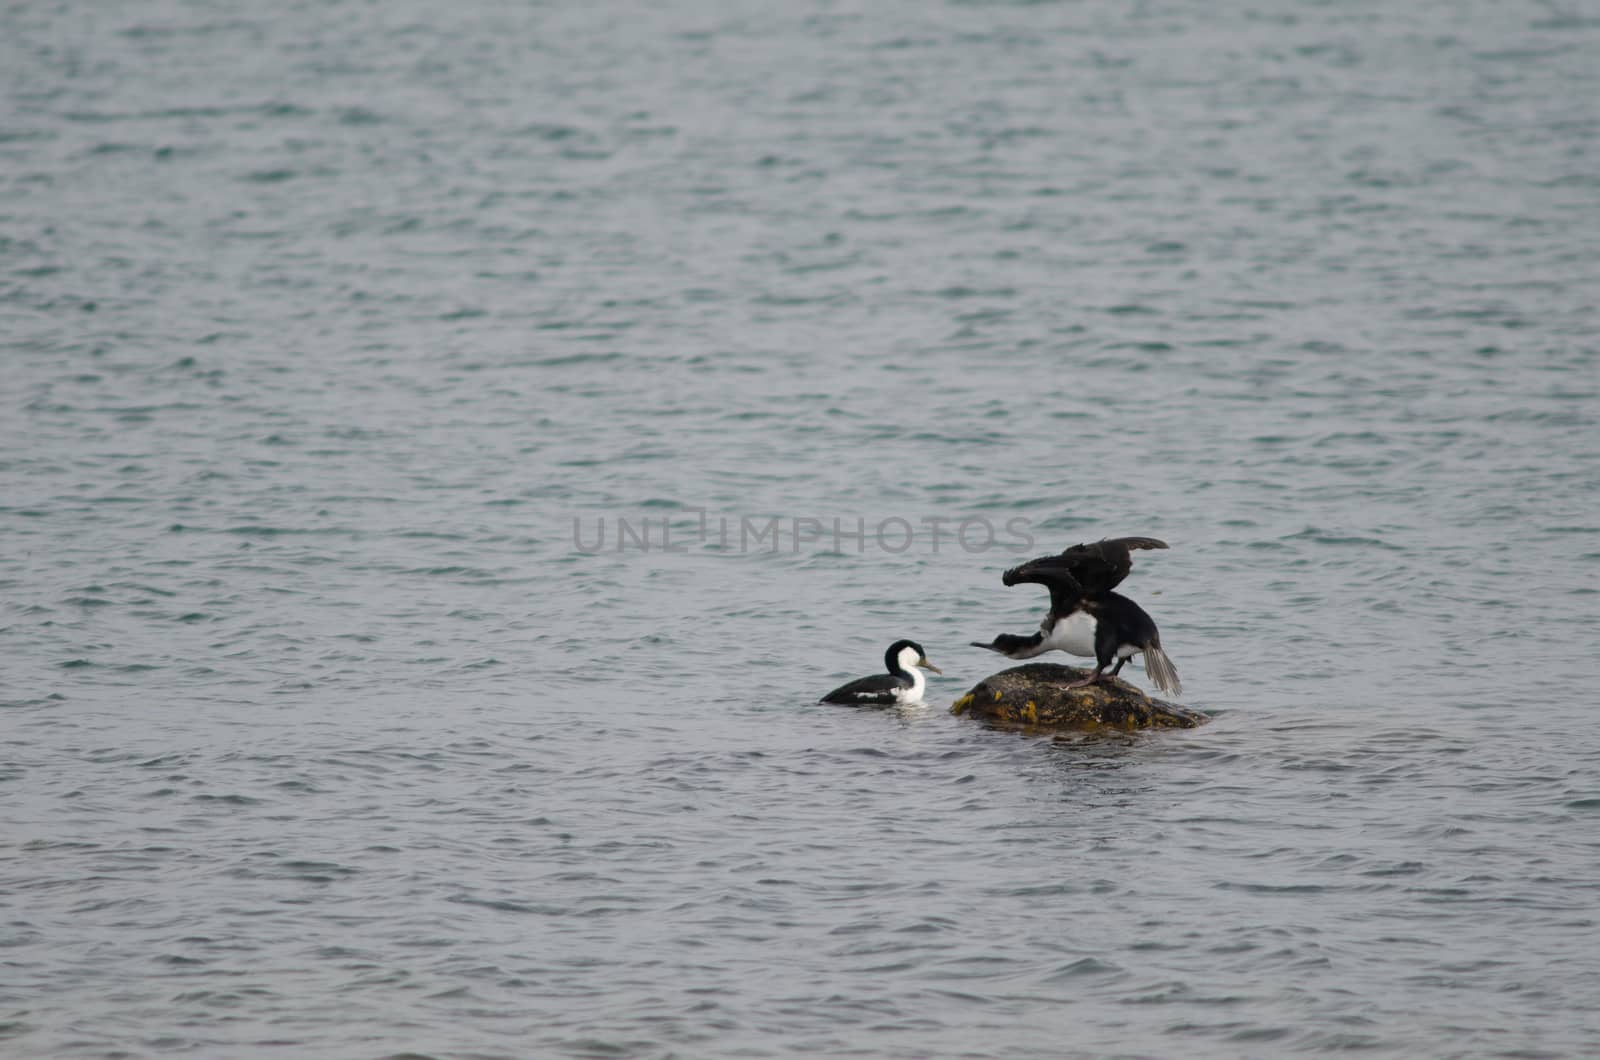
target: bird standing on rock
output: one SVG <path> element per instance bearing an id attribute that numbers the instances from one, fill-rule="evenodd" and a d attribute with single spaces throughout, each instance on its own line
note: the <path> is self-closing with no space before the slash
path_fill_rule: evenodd
<path id="1" fill-rule="evenodd" d="M 1134 601 L 1112 590 L 1131 572 L 1131 550 L 1168 548 L 1165 542 L 1149 537 L 1125 537 L 1075 545 L 1058 554 L 1036 558 L 1006 571 L 1001 580 L 1009 586 L 1025 583 L 1042 584 L 1050 593 L 1050 606 L 1037 633 L 1030 636 L 1000 634 L 991 643 L 971 642 L 975 645 L 1021 661 L 1055 649 L 1097 660 L 1096 671 L 1072 686 L 1088 685 L 1102 680 L 1108 667 L 1113 678 L 1132 655 L 1143 654 L 1146 671 L 1158 689 L 1175 695 L 1182 691 L 1175 667 L 1162 648 L 1156 622 Z"/>

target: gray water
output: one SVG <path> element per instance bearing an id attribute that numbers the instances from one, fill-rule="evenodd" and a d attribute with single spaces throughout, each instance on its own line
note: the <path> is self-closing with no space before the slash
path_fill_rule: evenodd
<path id="1" fill-rule="evenodd" d="M 0 1051 L 9 1056 L 641 1057 L 1590 1056 L 1600 1053 L 1600 720 L 1595 695 L 1600 618 L 1600 18 L 1584 3 L 961 3 L 226 3 L 11 4 L 0 12 L 0 781 Z M 965 645 L 1037 622 L 1044 594 L 998 581 L 1019 557 L 1129 532 L 1173 543 L 1140 557 L 1125 590 L 1154 613 L 1203 729 L 1074 740 L 996 730 L 946 708 L 1003 660 Z M 921 708 L 866 712 L 814 704 L 907 635 L 943 667 Z"/>

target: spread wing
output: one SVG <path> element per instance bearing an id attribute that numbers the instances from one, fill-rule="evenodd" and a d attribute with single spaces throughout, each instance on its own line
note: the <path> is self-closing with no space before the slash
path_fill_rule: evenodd
<path id="1" fill-rule="evenodd" d="M 1142 537 L 1125 537 L 1075 545 L 1056 555 L 1040 557 L 1006 571 L 1003 577 L 1004 584 L 1011 585 L 1023 582 L 1076 584 L 1079 596 L 1100 594 L 1114 589 L 1130 573 L 1132 562 L 1131 551 L 1143 549 L 1167 549 L 1166 543 L 1154 538 Z M 1052 606 L 1054 610 L 1056 591 L 1052 588 Z"/>
<path id="2" fill-rule="evenodd" d="M 1044 562 L 1057 557 L 1044 557 L 1005 571 L 1002 581 L 1008 586 L 1025 583 L 1041 584 L 1049 590 L 1051 603 L 1049 612 L 1041 625 L 1046 631 L 1052 626 L 1055 619 L 1064 617 L 1076 610 L 1086 594 L 1084 587 L 1076 578 L 1068 567 Z"/>
<path id="3" fill-rule="evenodd" d="M 895 694 L 897 690 L 907 687 L 900 679 L 890 674 L 884 673 L 861 678 L 846 684 L 829 693 L 821 699 L 821 703 L 856 705 L 876 705 L 893 704 L 897 702 Z"/>

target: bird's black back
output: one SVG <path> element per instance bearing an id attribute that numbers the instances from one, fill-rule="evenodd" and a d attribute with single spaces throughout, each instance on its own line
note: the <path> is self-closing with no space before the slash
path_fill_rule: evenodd
<path id="1" fill-rule="evenodd" d="M 821 703 L 852 705 L 881 705 L 897 703 L 896 690 L 911 687 L 912 680 L 892 674 L 885 673 L 864 677 L 848 683 L 832 691 L 821 699 Z"/>
<path id="2" fill-rule="evenodd" d="M 1083 607 L 1094 614 L 1098 621 L 1098 630 L 1108 632 L 1119 643 L 1128 643 L 1143 648 L 1160 647 L 1159 632 L 1153 619 L 1144 609 L 1130 598 L 1114 592 L 1106 592 L 1085 600 Z"/>

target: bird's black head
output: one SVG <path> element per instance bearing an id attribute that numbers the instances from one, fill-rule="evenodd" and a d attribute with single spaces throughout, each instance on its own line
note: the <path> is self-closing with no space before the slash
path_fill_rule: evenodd
<path id="1" fill-rule="evenodd" d="M 885 667 L 891 673 L 908 672 L 913 665 L 937 673 L 943 673 L 928 661 L 922 647 L 914 641 L 902 639 L 895 642 L 887 649 L 885 657 Z"/>

